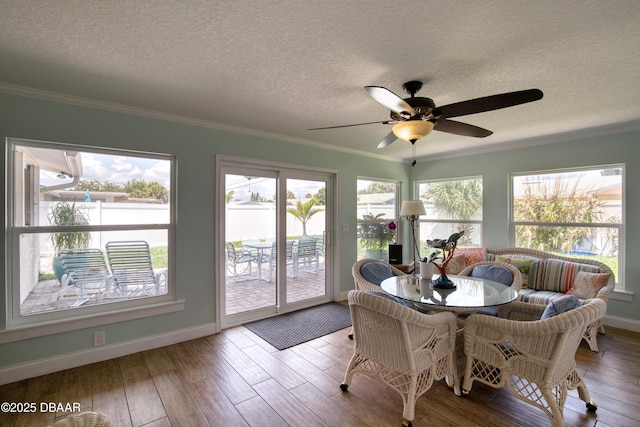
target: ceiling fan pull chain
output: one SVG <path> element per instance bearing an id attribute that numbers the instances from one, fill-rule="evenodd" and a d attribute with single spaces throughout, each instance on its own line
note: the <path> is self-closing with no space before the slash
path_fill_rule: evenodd
<path id="1" fill-rule="evenodd" d="M 416 165 L 416 151 L 415 142 L 413 142 L 411 143 L 412 147 L 412 167 Z"/>

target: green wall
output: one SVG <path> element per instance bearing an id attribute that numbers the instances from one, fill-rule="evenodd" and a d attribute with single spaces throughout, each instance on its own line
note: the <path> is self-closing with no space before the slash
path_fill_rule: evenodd
<path id="1" fill-rule="evenodd" d="M 640 217 L 640 192 L 635 184 L 640 182 L 640 131 L 589 138 L 566 142 L 541 145 L 503 151 L 430 161 L 420 160 L 411 172 L 411 181 L 467 176 L 481 176 L 483 180 L 483 246 L 497 248 L 511 246 L 508 231 L 509 199 L 509 175 L 513 173 L 610 164 L 625 164 L 626 202 L 624 215 L 626 220 L 625 247 L 626 262 L 624 266 L 624 283 L 626 290 L 636 294 L 640 292 L 640 264 L 634 260 L 640 259 L 640 222 L 635 220 Z M 635 296 L 629 301 L 616 300 L 614 295 L 609 301 L 607 314 L 637 321 L 640 320 L 640 304 Z"/>

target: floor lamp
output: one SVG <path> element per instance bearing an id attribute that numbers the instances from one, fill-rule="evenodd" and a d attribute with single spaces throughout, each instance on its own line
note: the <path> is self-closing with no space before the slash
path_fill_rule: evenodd
<path id="1" fill-rule="evenodd" d="M 418 241 L 418 239 L 416 239 L 415 230 L 416 221 L 419 220 L 419 215 L 426 215 L 426 213 L 423 202 L 419 200 L 412 200 L 408 201 L 403 201 L 400 213 L 400 217 L 405 217 L 410 221 L 412 233 L 413 243 L 413 255 L 414 267 L 416 260 L 416 254 L 420 255 Z"/>

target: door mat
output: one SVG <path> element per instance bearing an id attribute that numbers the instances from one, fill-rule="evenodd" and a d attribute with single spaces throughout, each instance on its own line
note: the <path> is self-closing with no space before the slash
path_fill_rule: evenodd
<path id="1" fill-rule="evenodd" d="M 325 304 L 244 324 L 245 327 L 278 349 L 282 350 L 314 339 L 351 326 L 351 318 L 348 306 L 334 302 Z"/>

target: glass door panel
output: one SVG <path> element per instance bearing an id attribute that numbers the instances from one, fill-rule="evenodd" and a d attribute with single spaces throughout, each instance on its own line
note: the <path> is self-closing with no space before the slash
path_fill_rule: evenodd
<path id="1" fill-rule="evenodd" d="M 286 185 L 287 200 L 286 205 L 286 237 L 288 245 L 293 251 L 290 258 L 291 264 L 288 268 L 286 279 L 286 304 L 294 304 L 313 299 L 322 299 L 328 296 L 326 274 L 326 255 L 327 205 L 326 201 L 327 177 L 318 177 L 317 179 L 297 178 L 286 178 Z"/>
<path id="2" fill-rule="evenodd" d="M 277 175 L 243 169 L 242 173 L 235 169 L 229 173 L 224 173 L 225 187 L 224 233 L 225 237 L 225 271 L 223 287 L 225 317 L 236 316 L 241 320 L 252 317 L 265 310 L 274 312 L 277 305 L 277 293 L 276 258 L 274 249 L 276 241 L 276 195 Z M 255 314 L 245 316 L 251 312 Z"/>

